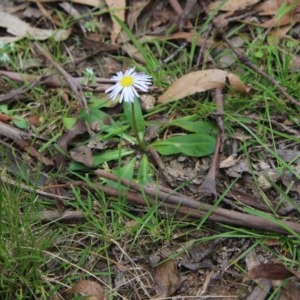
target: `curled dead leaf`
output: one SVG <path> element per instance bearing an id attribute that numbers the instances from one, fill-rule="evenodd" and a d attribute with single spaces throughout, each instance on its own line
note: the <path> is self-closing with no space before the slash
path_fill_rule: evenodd
<path id="1" fill-rule="evenodd" d="M 0 113 L 0 121 L 6 123 L 7 123 L 12 120 L 14 119 L 14 117 L 3 113 Z"/>
<path id="2" fill-rule="evenodd" d="M 226 71 L 218 69 L 210 69 L 212 70 L 207 70 L 192 72 L 185 75 L 175 81 L 158 99 L 158 103 L 164 103 L 181 99 L 185 97 L 190 96 L 198 92 L 203 92 L 212 89 L 219 88 L 223 88 L 228 80 L 232 89 L 240 93 L 247 93 L 247 89 L 244 83 L 236 76 Z"/>
<path id="3" fill-rule="evenodd" d="M 133 1 L 131 5 L 130 9 L 128 13 L 127 20 L 128 27 L 132 30 L 136 21 L 138 17 L 142 11 L 150 2 L 151 1 L 147 0 L 145 1 Z"/>
<path id="4" fill-rule="evenodd" d="M 67 299 L 73 299 L 76 295 L 86 296 L 88 296 L 83 299 L 90 300 L 104 300 L 106 299 L 104 293 L 104 291 L 101 285 L 96 282 L 89 280 L 81 280 L 73 285 L 69 291 L 67 291 Z"/>
<path id="5" fill-rule="evenodd" d="M 156 284 L 156 288 L 155 289 L 157 294 L 156 296 L 160 298 L 167 297 L 168 297 L 175 293 L 175 291 L 179 289 L 181 285 L 182 281 L 177 269 L 177 265 L 175 261 L 173 260 L 169 260 L 155 267 L 154 274 L 154 279 Z"/>
<path id="6" fill-rule="evenodd" d="M 245 278 L 245 280 L 252 280 L 260 278 L 268 279 L 273 280 L 284 280 L 291 277 L 295 276 L 298 279 L 300 279 L 300 272 L 288 269 L 287 267 L 280 263 L 269 263 L 267 264 L 262 264 L 255 267 L 248 272 Z"/>
<path id="7" fill-rule="evenodd" d="M 90 148 L 87 146 L 80 146 L 70 151 L 70 155 L 74 161 L 84 164 L 84 165 L 89 167 L 93 166 L 93 158 L 91 148 Z"/>
<path id="8" fill-rule="evenodd" d="M 133 46 L 133 45 L 129 43 L 125 43 L 125 44 L 121 46 L 122 50 L 123 50 L 127 53 L 128 53 L 130 57 L 132 57 L 138 61 L 142 63 L 146 64 L 146 62 L 143 56 L 138 49 Z"/>
<path id="9" fill-rule="evenodd" d="M 32 125 L 36 127 L 42 126 L 41 125 L 44 121 L 44 120 L 43 116 L 39 115 L 34 115 L 27 117 L 28 122 Z"/>

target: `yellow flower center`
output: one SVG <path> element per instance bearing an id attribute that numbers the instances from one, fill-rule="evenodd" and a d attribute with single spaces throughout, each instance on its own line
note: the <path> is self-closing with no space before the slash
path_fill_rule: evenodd
<path id="1" fill-rule="evenodd" d="M 120 84 L 124 87 L 128 87 L 132 86 L 134 79 L 132 76 L 125 76 L 121 79 Z"/>

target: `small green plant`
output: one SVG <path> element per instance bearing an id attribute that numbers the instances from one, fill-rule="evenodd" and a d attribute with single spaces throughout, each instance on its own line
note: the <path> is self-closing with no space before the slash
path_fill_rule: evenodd
<path id="1" fill-rule="evenodd" d="M 115 100 L 119 93 L 120 95 L 119 101 L 121 104 L 124 100 L 124 106 L 125 114 L 129 123 L 132 127 L 135 132 L 136 137 L 139 145 L 141 149 L 145 149 L 145 144 L 143 138 L 145 127 L 144 121 L 141 110 L 140 106 L 136 104 L 138 101 L 139 94 L 138 94 L 136 89 L 141 90 L 139 91 L 147 92 L 148 88 L 151 83 L 151 77 L 143 73 L 139 73 L 135 72 L 135 68 L 128 69 L 124 74 L 120 71 L 116 75 L 112 77 L 112 80 L 116 82 L 113 86 L 107 89 L 106 92 L 112 100 Z M 126 103 L 131 103 L 131 111 L 132 115 L 128 117 L 128 106 L 126 106 Z"/>
<path id="2" fill-rule="evenodd" d="M 87 82 L 91 83 L 93 85 L 97 84 L 96 83 L 96 76 L 92 68 L 86 68 L 84 74 L 84 76 Z"/>
<path id="3" fill-rule="evenodd" d="M 84 28 L 85 28 L 90 32 L 96 32 L 96 30 L 98 26 L 98 22 L 94 21 L 86 21 L 84 24 Z"/>
<path id="4" fill-rule="evenodd" d="M 152 80 L 150 76 L 143 73 L 136 72 L 134 67 L 124 72 L 119 71 L 111 80 L 115 84 L 106 90 L 111 101 L 118 100 L 123 106 L 123 113 L 116 118 L 112 118 L 110 115 L 105 113 L 102 108 L 107 106 L 107 102 L 94 99 L 93 98 L 89 106 L 89 113 L 83 110 L 81 111 L 80 118 L 90 124 L 98 123 L 99 131 L 91 139 L 96 142 L 125 141 L 133 146 L 137 144 L 142 155 L 142 162 L 139 177 L 148 178 L 150 168 L 147 162 L 146 155 L 150 148 L 154 148 L 162 155 L 184 154 L 190 156 L 199 157 L 212 154 L 214 151 L 217 131 L 215 126 L 211 123 L 207 121 L 200 121 L 196 115 L 182 117 L 166 123 L 160 123 L 154 126 L 160 126 L 159 133 L 168 128 L 180 128 L 189 133 L 180 132 L 165 139 L 155 141 L 150 143 L 145 141 L 145 135 L 148 125 L 153 125 L 153 122 L 148 122 L 144 116 L 141 106 L 138 91 L 147 92 Z M 133 154 L 134 150 L 129 150 L 119 144 L 119 149 L 109 149 L 93 154 L 93 165 L 97 166 L 105 162 L 113 160 L 118 160 L 122 157 Z M 74 118 L 63 118 L 64 123 L 70 128 L 70 124 L 76 123 Z M 78 163 L 71 163 L 71 168 L 73 171 L 83 169 Z M 129 129 L 134 131 L 134 136 L 130 135 Z"/>
<path id="5" fill-rule="evenodd" d="M 0 65 L 2 64 L 9 63 L 11 60 L 10 54 L 14 51 L 14 44 L 12 43 L 4 43 L 3 40 L 0 39 Z"/>

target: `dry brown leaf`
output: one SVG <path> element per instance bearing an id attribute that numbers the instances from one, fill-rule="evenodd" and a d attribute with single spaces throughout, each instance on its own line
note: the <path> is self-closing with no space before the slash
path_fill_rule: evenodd
<path id="1" fill-rule="evenodd" d="M 27 119 L 30 124 L 31 125 L 37 127 L 42 126 L 40 125 L 44 122 L 44 118 L 40 115 L 30 115 L 32 116 L 28 116 Z"/>
<path id="2" fill-rule="evenodd" d="M 150 1 L 148 0 L 142 0 L 138 1 L 133 1 L 133 3 L 131 4 L 129 12 L 127 18 L 127 23 L 129 28 L 132 29 L 133 29 L 134 24 L 136 21 L 142 10 L 148 5 Z"/>
<path id="3" fill-rule="evenodd" d="M 234 90 L 241 93 L 246 93 L 247 89 L 243 82 L 236 76 L 229 72 L 218 69 L 213 69 L 209 70 L 192 72 L 183 76 L 174 82 L 158 99 L 158 103 L 163 103 L 178 100 L 183 98 L 194 94 L 198 92 L 203 92 L 212 89 L 218 88 L 222 88 L 225 86 L 227 79 Z"/>
<path id="4" fill-rule="evenodd" d="M 156 284 L 156 288 L 155 289 L 157 293 L 157 297 L 159 298 L 168 297 L 175 293 L 175 291 L 179 289 L 181 285 L 182 281 L 178 272 L 176 263 L 173 259 L 163 263 L 157 266 L 154 271 L 154 280 Z"/>
<path id="5" fill-rule="evenodd" d="M 255 11 L 259 14 L 257 15 L 266 16 L 274 15 L 277 13 L 278 9 L 278 2 L 273 0 L 268 0 L 263 2 L 262 2 L 258 4 L 255 8 Z"/>
<path id="6" fill-rule="evenodd" d="M 57 142 L 59 146 L 63 151 L 67 152 L 67 148 L 69 143 L 77 136 L 86 132 L 87 130 L 86 124 L 82 121 L 80 120 L 76 122 L 76 124 L 63 135 L 59 138 Z M 64 161 L 64 155 L 59 151 L 57 151 L 55 161 L 56 159 L 56 165 L 59 166 L 63 165 Z"/>
<path id="7" fill-rule="evenodd" d="M 285 15 L 279 19 L 278 19 L 275 17 L 274 17 L 270 20 L 260 25 L 260 26 L 264 28 L 277 27 L 288 25 L 292 25 L 294 22 L 294 16 L 289 14 L 290 15 Z"/>
<path id="8" fill-rule="evenodd" d="M 285 26 L 288 25 L 292 26 L 296 19 L 297 7 L 296 7 L 290 11 L 279 18 L 276 14 L 278 13 L 279 9 L 283 4 L 286 5 L 292 5 L 292 1 L 280 0 L 276 0 L 278 1 L 268 1 L 260 4 L 256 7 L 256 11 L 261 15 L 271 15 L 275 16 L 271 19 L 260 25 L 261 27 L 266 28 L 274 27 L 276 29 L 281 26 Z M 275 29 L 272 35 L 276 35 L 276 31 Z M 284 32 L 278 34 L 280 36 L 286 33 Z"/>
<path id="9" fill-rule="evenodd" d="M 220 169 L 225 168 L 229 168 L 234 166 L 237 165 L 238 161 L 238 159 L 236 155 L 234 154 L 231 155 L 225 158 L 220 162 L 219 167 Z"/>
<path id="10" fill-rule="evenodd" d="M 68 38 L 72 30 L 62 30 L 64 29 L 54 30 L 40 29 L 31 26 L 27 23 L 18 18 L 18 17 L 8 13 L 0 11 L 0 27 L 6 28 L 8 33 L 20 37 L 25 37 L 36 40 L 45 40 L 49 38 L 49 37 L 53 37 L 55 41 L 60 41 L 64 40 Z"/>
<path id="11" fill-rule="evenodd" d="M 146 63 L 146 62 L 143 56 L 138 49 L 133 46 L 133 45 L 129 43 L 125 43 L 125 44 L 121 46 L 122 50 L 127 53 L 128 53 L 129 56 L 134 58 L 136 60 L 142 63 Z"/>
<path id="12" fill-rule="evenodd" d="M 72 299 L 72 297 L 76 295 L 86 296 L 88 296 L 83 299 L 90 300 L 105 300 L 104 290 L 100 284 L 94 281 L 88 280 L 82 280 L 76 283 L 75 283 L 67 293 L 68 297 L 67 299 Z"/>
<path id="13" fill-rule="evenodd" d="M 230 167 L 226 170 L 226 174 L 231 177 L 236 178 L 240 177 L 242 173 L 251 173 L 248 161 L 245 159 L 238 159 L 234 165 Z"/>
<path id="14" fill-rule="evenodd" d="M 279 263 L 270 263 L 268 264 L 262 264 L 255 267 L 248 272 L 245 278 L 245 279 L 250 280 L 259 279 L 257 278 L 262 278 L 274 280 L 284 280 L 291 277 L 295 276 L 298 279 L 300 279 L 300 272 L 295 271 L 287 269 L 283 264 Z"/>
<path id="15" fill-rule="evenodd" d="M 286 286 L 284 286 L 283 290 L 280 296 L 280 300 L 285 300 L 283 299 L 290 300 L 299 300 L 300 298 L 300 290 L 297 282 L 290 280 Z"/>
<path id="16" fill-rule="evenodd" d="M 70 151 L 70 154 L 73 160 L 77 162 L 81 163 L 89 167 L 93 166 L 93 158 L 91 149 L 87 146 L 80 146 Z"/>
<path id="17" fill-rule="evenodd" d="M 298 158 L 299 152 L 297 149 L 278 149 L 277 152 L 281 159 L 285 162 L 286 162 L 290 163 L 292 160 L 294 164 L 295 163 L 299 164 L 300 162 L 300 158 Z M 299 68 L 300 66 L 300 56 L 299 59 Z"/>
<path id="18" fill-rule="evenodd" d="M 4 36 L 2 37 L 1 38 L 1 42 L 2 40 L 4 44 L 17 42 L 18 41 L 22 39 L 22 37 L 16 37 L 8 36 Z"/>
<path id="19" fill-rule="evenodd" d="M 234 11 L 243 10 L 259 2 L 259 0 L 228 0 L 221 6 L 220 10 L 223 11 Z M 208 6 L 209 11 L 212 11 L 219 7 L 223 1 L 215 1 Z"/>
<path id="20" fill-rule="evenodd" d="M 109 8 L 111 16 L 115 15 L 116 16 L 123 22 L 125 21 L 125 15 L 126 1 L 124 0 L 105 0 L 107 5 Z M 111 42 L 115 44 L 118 37 L 121 30 L 121 27 L 117 21 L 112 17 L 113 27 L 112 25 L 111 38 Z"/>
<path id="21" fill-rule="evenodd" d="M 299 174 L 299 170 L 300 168 L 298 163 L 295 167 L 295 173 L 295 174 L 292 172 L 287 170 L 284 171 L 281 176 L 281 181 L 283 185 L 289 188 L 289 191 L 297 192 L 299 196 L 300 192 L 300 181 L 297 177 L 299 176 L 294 175 L 297 173 Z"/>
<path id="22" fill-rule="evenodd" d="M 0 113 L 0 121 L 6 123 L 7 123 L 13 119 L 15 118 L 12 116 L 6 115 L 8 114 Z"/>

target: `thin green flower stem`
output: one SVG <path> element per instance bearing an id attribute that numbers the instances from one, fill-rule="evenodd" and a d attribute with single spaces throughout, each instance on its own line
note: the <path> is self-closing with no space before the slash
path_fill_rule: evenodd
<path id="1" fill-rule="evenodd" d="M 135 115 L 134 102 L 131 103 L 132 108 L 132 112 L 133 124 L 133 128 L 135 132 L 137 139 L 139 145 L 142 150 L 145 150 L 145 145 L 144 141 L 140 139 L 139 133 L 137 128 L 136 119 Z"/>

